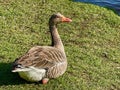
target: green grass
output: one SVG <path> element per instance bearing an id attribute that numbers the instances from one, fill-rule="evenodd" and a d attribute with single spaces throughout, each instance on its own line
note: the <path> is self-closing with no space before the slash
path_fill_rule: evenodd
<path id="1" fill-rule="evenodd" d="M 0 90 L 119 90 L 120 88 L 120 17 L 111 10 L 94 5 L 75 2 L 71 0 L 45 0 L 45 3 L 40 0 L 0 0 Z M 34 46 L 39 45 L 48 45 L 51 43 L 50 39 L 50 35 L 48 25 L 48 20 L 51 14 L 55 13 L 59 12 L 68 17 L 72 18 L 73 22 L 68 24 L 63 24 L 59 25 L 59 32 L 65 47 L 66 52 L 68 60 L 68 68 L 65 74 L 60 77 L 55 79 L 51 79 L 48 84 L 44 85 L 37 83 L 30 83 L 23 80 L 16 74 L 11 72 L 11 63 L 18 57 L 22 55 L 29 49 Z"/>

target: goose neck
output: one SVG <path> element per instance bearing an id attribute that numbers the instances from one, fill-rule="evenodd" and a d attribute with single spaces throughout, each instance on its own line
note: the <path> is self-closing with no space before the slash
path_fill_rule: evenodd
<path id="1" fill-rule="evenodd" d="M 52 40 L 52 46 L 53 46 L 62 50 L 63 51 L 64 51 L 64 47 L 61 39 L 59 34 L 57 30 L 57 25 L 52 25 L 48 26 L 50 27 L 51 36 Z"/>

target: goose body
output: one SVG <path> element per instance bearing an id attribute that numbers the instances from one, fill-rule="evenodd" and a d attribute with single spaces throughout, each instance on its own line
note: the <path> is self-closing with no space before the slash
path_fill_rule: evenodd
<path id="1" fill-rule="evenodd" d="M 50 77 L 51 78 L 56 78 L 60 76 L 66 71 L 67 67 L 67 60 L 63 45 L 59 35 L 57 31 L 57 30 L 56 26 L 58 22 L 68 22 L 72 21 L 70 19 L 65 17 L 59 13 L 57 14 L 52 15 L 49 21 L 49 26 L 51 34 L 52 40 L 52 45 L 50 46 L 36 46 L 32 48 L 24 55 L 14 61 L 13 65 L 12 72 L 18 72 L 21 78 L 22 78 L 28 81 L 33 82 L 37 82 L 42 80 L 44 85 L 45 82 L 46 84 Z"/>
<path id="2" fill-rule="evenodd" d="M 19 72 L 20 77 L 28 81 L 35 82 L 39 81 L 43 78 L 55 78 L 63 74 L 65 71 L 67 67 L 67 63 L 66 56 L 58 49 L 53 47 L 43 46 L 38 46 L 31 48 L 26 54 L 18 59 L 14 62 L 14 65 L 19 65 L 12 71 L 15 72 Z M 21 65 L 22 63 L 22 67 Z"/>

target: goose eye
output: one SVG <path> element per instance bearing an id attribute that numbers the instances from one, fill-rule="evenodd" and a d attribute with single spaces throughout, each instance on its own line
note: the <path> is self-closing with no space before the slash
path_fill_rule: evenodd
<path id="1" fill-rule="evenodd" d="M 59 17 L 54 20 L 57 22 L 61 21 L 61 20 Z"/>

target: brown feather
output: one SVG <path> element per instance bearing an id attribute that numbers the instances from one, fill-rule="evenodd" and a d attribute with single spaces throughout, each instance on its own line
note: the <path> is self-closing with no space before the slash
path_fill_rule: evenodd
<path id="1" fill-rule="evenodd" d="M 14 63 L 22 65 L 24 67 L 34 66 L 34 67 L 38 68 L 42 68 L 49 69 L 55 66 L 56 68 L 57 66 L 58 65 L 56 64 L 61 63 L 66 61 L 67 64 L 66 57 L 63 52 L 58 49 L 54 47 L 46 46 L 37 46 L 32 48 L 25 54 L 25 55 L 21 57 L 17 60 L 14 62 Z"/>

